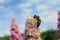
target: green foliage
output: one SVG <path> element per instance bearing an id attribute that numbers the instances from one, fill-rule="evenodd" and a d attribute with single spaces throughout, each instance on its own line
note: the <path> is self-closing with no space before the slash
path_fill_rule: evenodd
<path id="1" fill-rule="evenodd" d="M 8 36 L 4 35 L 6 36 L 0 37 L 0 40 L 9 40 L 9 36 Z"/>
<path id="2" fill-rule="evenodd" d="M 58 40 L 56 33 L 56 30 L 49 30 L 41 33 L 42 40 Z M 9 36 L 5 35 L 6 36 L 0 37 L 0 40 L 9 40 Z M 24 34 L 21 35 L 24 36 Z"/>
<path id="3" fill-rule="evenodd" d="M 58 40 L 56 33 L 56 30 L 47 30 L 49 31 L 42 32 L 41 35 L 42 39 L 45 40 Z"/>

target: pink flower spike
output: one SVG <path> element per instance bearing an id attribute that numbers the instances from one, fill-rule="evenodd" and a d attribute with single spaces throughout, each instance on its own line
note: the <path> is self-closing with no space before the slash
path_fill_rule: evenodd
<path id="1" fill-rule="evenodd" d="M 22 36 L 18 29 L 18 26 L 16 22 L 16 18 L 15 15 L 12 19 L 11 30 L 11 35 L 10 40 L 23 40 Z"/>

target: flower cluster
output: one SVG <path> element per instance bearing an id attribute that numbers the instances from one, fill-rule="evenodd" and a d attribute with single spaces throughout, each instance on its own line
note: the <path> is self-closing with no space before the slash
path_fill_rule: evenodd
<path id="1" fill-rule="evenodd" d="M 58 32 L 57 33 L 59 39 L 60 37 L 60 9 L 58 12 Z"/>
<path id="2" fill-rule="evenodd" d="M 13 17 L 11 27 L 11 36 L 10 40 L 23 40 L 23 39 L 20 32 L 19 33 L 17 22 L 16 24 L 16 19 L 17 18 Z"/>

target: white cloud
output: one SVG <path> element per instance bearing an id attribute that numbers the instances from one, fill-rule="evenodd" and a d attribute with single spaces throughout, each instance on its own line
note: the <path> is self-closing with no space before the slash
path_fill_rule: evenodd
<path id="1" fill-rule="evenodd" d="M 57 11 L 53 11 L 49 10 L 51 11 L 46 10 L 48 11 L 43 11 L 39 14 L 37 15 L 41 15 L 40 16 L 43 21 L 43 22 L 40 27 L 41 31 L 40 29 L 41 32 L 44 31 L 51 29 L 57 29 L 56 24 L 57 26 Z M 50 27 L 49 28 L 49 26 L 50 26 Z M 53 26 L 53 27 L 52 28 L 52 26 Z"/>
<path id="2" fill-rule="evenodd" d="M 30 14 L 34 11 L 33 10 L 29 8 L 32 4 L 28 2 L 27 2 L 20 4 L 16 7 L 22 10 L 22 14 L 20 14 L 21 16 L 25 18 L 27 16 L 32 15 Z"/>
<path id="3" fill-rule="evenodd" d="M 45 0 L 28 0 L 27 2 L 34 4 L 37 4 Z"/>
<path id="4" fill-rule="evenodd" d="M 32 4 L 28 2 L 26 2 L 21 4 L 20 4 L 16 7 L 21 8 L 22 8 L 22 9 L 30 7 Z"/>
<path id="5" fill-rule="evenodd" d="M 60 3 L 60 0 L 47 0 L 46 2 L 47 4 L 52 6 L 56 5 Z"/>
<path id="6" fill-rule="evenodd" d="M 37 11 L 43 10 L 47 10 L 49 7 L 48 6 L 44 4 L 45 5 L 37 5 L 36 7 Z"/>
<path id="7" fill-rule="evenodd" d="M 34 11 L 33 10 L 28 8 L 29 7 L 33 4 L 26 2 L 21 4 L 20 4 L 16 7 L 22 10 L 22 14 L 18 14 L 20 15 L 24 18 L 25 18 L 30 15 L 32 15 L 30 14 Z"/>
<path id="8" fill-rule="evenodd" d="M 0 31 L 0 36 L 4 36 L 2 31 L 1 33 Z"/>
<path id="9" fill-rule="evenodd" d="M 0 36 L 10 35 L 10 30 L 8 29 L 7 31 L 7 29 L 3 31 L 0 31 Z"/>
<path id="10" fill-rule="evenodd" d="M 42 2 L 45 2 L 43 4 L 46 4 L 47 6 L 47 4 L 51 6 L 52 6 L 56 5 L 60 3 L 60 0 L 28 0 L 27 2 L 31 3 L 32 4 L 42 4 Z"/>
<path id="11" fill-rule="evenodd" d="M 28 0 L 28 2 L 32 3 L 36 3 L 40 1 L 38 0 Z"/>
<path id="12" fill-rule="evenodd" d="M 20 33 L 24 33 L 25 28 L 25 24 L 21 24 L 20 23 L 19 28 Z"/>
<path id="13" fill-rule="evenodd" d="M 31 9 L 22 9 L 23 12 L 21 13 L 28 14 L 30 13 L 34 10 Z"/>
<path id="14" fill-rule="evenodd" d="M 12 0 L 0 0 L 0 3 L 5 3 L 10 1 Z"/>
<path id="15" fill-rule="evenodd" d="M 0 0 L 0 3 L 4 3 L 5 1 L 4 0 Z"/>
<path id="16" fill-rule="evenodd" d="M 57 22 L 57 12 L 53 11 L 44 11 L 39 15 L 44 19 L 45 23 L 49 22 L 47 21 L 55 23 Z"/>
<path id="17" fill-rule="evenodd" d="M 26 14 L 22 14 L 23 18 L 25 19 L 32 14 L 28 13 L 24 13 Z"/>

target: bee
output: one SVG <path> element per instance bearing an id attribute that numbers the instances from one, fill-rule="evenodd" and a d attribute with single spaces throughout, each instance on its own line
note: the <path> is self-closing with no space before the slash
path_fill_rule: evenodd
<path id="1" fill-rule="evenodd" d="M 37 29 L 40 25 L 41 23 L 41 20 L 39 16 L 38 15 L 34 15 L 33 18 L 37 20 Z"/>

